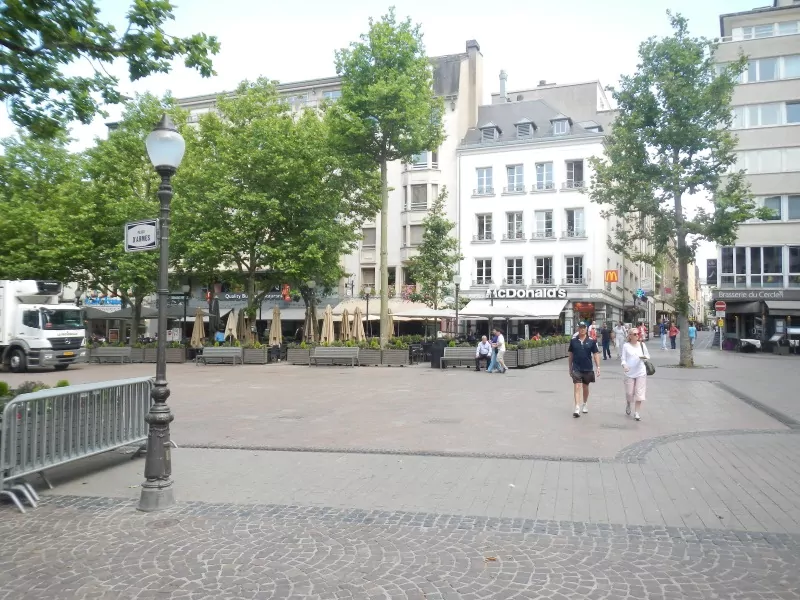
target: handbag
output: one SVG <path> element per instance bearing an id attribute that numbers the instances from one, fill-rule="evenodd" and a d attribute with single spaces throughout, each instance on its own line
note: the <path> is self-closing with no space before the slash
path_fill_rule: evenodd
<path id="1" fill-rule="evenodd" d="M 647 376 L 655 375 L 656 369 L 654 365 L 649 359 L 645 358 L 644 351 L 644 344 L 642 344 L 642 355 L 641 359 L 645 366 Z"/>

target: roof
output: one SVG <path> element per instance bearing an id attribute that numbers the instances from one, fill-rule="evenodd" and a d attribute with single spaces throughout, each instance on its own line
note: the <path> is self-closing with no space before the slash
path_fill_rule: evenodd
<path id="1" fill-rule="evenodd" d="M 483 124 L 479 127 L 469 129 L 461 145 L 471 145 L 482 144 L 481 128 L 488 127 L 497 127 L 501 132 L 498 139 L 493 142 L 485 142 L 484 145 L 490 145 L 505 141 L 518 141 L 515 124 L 530 122 L 536 125 L 535 132 L 531 137 L 527 137 L 524 141 L 566 138 L 578 136 L 590 138 L 602 135 L 595 132 L 588 132 L 579 124 L 573 124 L 570 134 L 554 136 L 551 120 L 568 118 L 542 100 L 525 101 L 486 105 L 479 107 L 478 123 Z"/>

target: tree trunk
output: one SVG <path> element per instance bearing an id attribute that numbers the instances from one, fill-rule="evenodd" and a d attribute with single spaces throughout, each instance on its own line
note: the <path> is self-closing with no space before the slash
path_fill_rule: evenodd
<path id="1" fill-rule="evenodd" d="M 676 301 L 676 307 L 678 314 L 679 343 L 680 347 L 679 366 L 684 367 L 694 367 L 693 352 L 688 335 L 688 307 L 689 303 L 688 290 L 688 259 L 685 229 L 683 225 L 682 198 L 680 193 L 675 193 L 676 230 L 678 262 L 678 281 Z"/>
<path id="2" fill-rule="evenodd" d="M 133 316 L 131 328 L 131 332 L 129 338 L 129 346 L 133 347 L 138 342 L 138 336 L 139 326 L 141 319 L 141 307 L 143 299 L 135 296 L 133 304 Z"/>
<path id="3" fill-rule="evenodd" d="M 387 162 L 383 159 L 380 164 L 381 186 L 381 200 L 382 200 L 380 217 L 381 221 L 380 246 L 380 345 L 381 349 L 386 347 L 388 339 L 388 304 L 389 296 L 388 273 L 388 216 L 389 208 Z"/>
<path id="4" fill-rule="evenodd" d="M 255 315 L 257 311 L 256 302 L 257 298 L 256 289 L 256 280 L 255 269 L 252 272 L 248 273 L 247 288 L 247 304 L 246 313 L 247 323 L 250 327 L 255 321 Z M 248 330 L 247 337 L 249 342 L 253 343 L 254 341 L 252 333 Z M 243 344 L 246 340 L 241 340 Z"/>

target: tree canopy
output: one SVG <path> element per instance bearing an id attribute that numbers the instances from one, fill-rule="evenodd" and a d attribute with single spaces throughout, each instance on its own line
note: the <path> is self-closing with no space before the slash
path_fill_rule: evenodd
<path id="1" fill-rule="evenodd" d="M 122 32 L 100 19 L 100 10 L 94 0 L 10 0 L 0 4 L 0 100 L 7 104 L 11 121 L 36 136 L 51 137 L 73 120 L 88 124 L 101 110 L 100 100 L 109 104 L 119 103 L 122 98 L 118 89 L 118 79 L 106 72 L 106 66 L 120 58 L 127 60 L 130 80 L 135 81 L 154 73 L 169 73 L 175 58 L 182 57 L 186 66 L 198 70 L 205 78 L 214 74 L 211 57 L 220 50 L 217 38 L 201 33 L 177 38 L 164 31 L 164 25 L 175 18 L 170 0 L 135 0 L 126 14 L 127 26 Z M 88 61 L 94 72 L 92 76 L 68 75 L 64 71 L 80 60 Z"/>

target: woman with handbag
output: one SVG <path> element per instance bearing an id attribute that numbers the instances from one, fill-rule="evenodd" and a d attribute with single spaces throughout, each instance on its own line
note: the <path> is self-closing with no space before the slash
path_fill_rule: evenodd
<path id="1" fill-rule="evenodd" d="M 634 411 L 634 417 L 637 422 L 641 420 L 640 413 L 641 403 L 645 400 L 647 376 L 654 373 L 655 369 L 651 362 L 649 353 L 645 345 L 639 338 L 639 331 L 632 327 L 628 333 L 628 342 L 623 345 L 621 356 L 621 363 L 625 374 L 624 379 L 626 398 L 626 414 L 631 415 L 631 404 L 635 402 Z"/>

